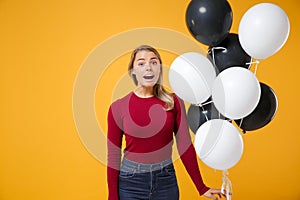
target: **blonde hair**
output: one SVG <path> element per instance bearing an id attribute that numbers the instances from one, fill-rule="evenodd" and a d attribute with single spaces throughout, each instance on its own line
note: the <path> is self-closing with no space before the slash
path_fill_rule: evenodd
<path id="1" fill-rule="evenodd" d="M 146 45 L 142 45 L 133 50 L 128 67 L 128 72 L 131 77 L 136 85 L 138 84 L 136 77 L 132 73 L 132 71 L 136 55 L 139 51 L 150 51 L 154 53 L 157 57 L 160 62 L 160 73 L 158 81 L 154 86 L 153 88 L 154 96 L 166 103 L 165 108 L 166 106 L 166 110 L 170 110 L 173 109 L 174 105 L 174 101 L 173 94 L 169 92 L 163 87 L 162 82 L 163 73 L 162 68 L 162 60 L 160 55 L 156 49 L 150 46 Z"/>

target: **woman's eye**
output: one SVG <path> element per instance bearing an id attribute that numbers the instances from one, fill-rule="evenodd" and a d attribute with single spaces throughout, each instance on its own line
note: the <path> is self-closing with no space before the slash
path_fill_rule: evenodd
<path id="1" fill-rule="evenodd" d="M 144 63 L 138 63 L 138 66 L 142 66 L 140 67 L 144 66 Z"/>
<path id="2" fill-rule="evenodd" d="M 152 61 L 152 65 L 157 65 L 158 64 L 157 61 L 154 61 L 153 63 Z"/>

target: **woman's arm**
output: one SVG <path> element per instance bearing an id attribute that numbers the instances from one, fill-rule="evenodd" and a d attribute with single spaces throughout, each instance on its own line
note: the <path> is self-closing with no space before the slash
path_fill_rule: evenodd
<path id="1" fill-rule="evenodd" d="M 120 117 L 118 115 L 119 112 L 115 112 L 115 109 L 117 109 L 113 103 L 109 110 L 107 120 L 108 124 L 107 145 L 108 150 L 107 171 L 108 193 L 108 199 L 111 200 L 117 200 L 119 199 L 118 192 L 118 186 L 119 172 L 121 157 L 121 149 L 123 132 L 122 130 L 120 120 L 119 122 Z"/>
<path id="2" fill-rule="evenodd" d="M 184 104 L 182 100 L 180 99 L 175 95 L 174 96 L 174 107 L 176 115 L 176 120 L 174 130 L 176 137 L 177 146 L 180 157 L 186 169 L 198 191 L 200 195 L 202 195 L 207 192 L 210 188 L 205 185 L 202 178 L 197 161 L 196 153 L 190 137 L 188 125 L 186 119 L 186 113 Z"/>

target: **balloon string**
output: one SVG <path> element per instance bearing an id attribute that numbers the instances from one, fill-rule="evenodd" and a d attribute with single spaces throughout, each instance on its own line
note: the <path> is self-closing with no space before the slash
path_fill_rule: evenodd
<path id="1" fill-rule="evenodd" d="M 227 200 L 231 200 L 232 192 L 232 184 L 229 178 L 227 176 L 227 180 L 226 193 L 226 198 Z"/>
<path id="2" fill-rule="evenodd" d="M 206 114 L 204 114 L 204 115 L 206 119 L 206 121 L 210 121 L 209 120 Z M 202 111 L 205 111 L 203 107 L 201 106 Z"/>
<path id="3" fill-rule="evenodd" d="M 193 105 L 201 107 L 202 111 L 205 111 L 203 107 L 203 106 L 211 103 L 214 101 L 210 101 L 202 104 L 201 103 L 195 104 Z M 210 121 L 209 120 L 206 114 L 204 114 L 204 115 L 206 119 L 206 121 Z"/>
<path id="4" fill-rule="evenodd" d="M 256 63 L 254 73 L 256 75 L 259 62 L 260 61 L 256 61 Z"/>
<path id="5" fill-rule="evenodd" d="M 242 118 L 239 124 L 240 129 L 241 128 L 243 120 L 243 118 Z"/>
<path id="6" fill-rule="evenodd" d="M 202 111 L 205 111 L 203 107 L 203 106 L 211 103 L 214 101 L 210 101 L 202 104 L 201 103 L 197 104 L 194 105 L 201 107 Z M 210 121 L 209 120 L 206 114 L 205 115 L 206 121 Z"/>
<path id="7" fill-rule="evenodd" d="M 226 186 L 226 179 L 228 172 L 227 170 L 223 170 L 223 177 L 222 178 L 223 182 L 222 180 L 221 193 L 224 194 L 225 194 L 226 190 L 225 192 Z"/>
<path id="8" fill-rule="evenodd" d="M 199 104 L 202 106 L 207 105 L 213 102 L 214 101 L 210 101 L 202 104 Z"/>
<path id="9" fill-rule="evenodd" d="M 215 59 L 214 51 L 214 47 L 210 50 L 212 50 L 212 54 L 213 62 L 214 66 L 216 66 Z"/>
<path id="10" fill-rule="evenodd" d="M 214 49 L 215 50 L 228 50 L 226 48 L 222 47 L 212 47 L 212 48 L 208 50 L 208 53 L 212 52 L 210 53 L 212 53 L 212 57 L 214 66 L 216 66 L 215 57 Z"/>
<path id="11" fill-rule="evenodd" d="M 253 62 L 253 58 L 251 56 L 251 59 L 249 63 L 246 63 L 246 65 L 249 65 L 248 68 L 249 71 L 251 67 L 251 65 Z"/>
<path id="12" fill-rule="evenodd" d="M 255 64 L 254 74 L 256 75 L 258 66 L 259 62 L 260 64 L 259 60 L 257 60 L 253 62 L 252 59 L 251 57 L 251 61 L 248 63 L 245 64 L 250 64 L 249 68 L 247 69 L 250 69 L 252 64 Z"/>
<path id="13" fill-rule="evenodd" d="M 239 126 L 239 128 L 243 129 L 241 128 L 243 121 L 243 119 L 245 118 L 242 118 L 238 126 Z M 246 130 L 244 129 L 242 131 L 244 135 L 246 132 Z"/>
<path id="14" fill-rule="evenodd" d="M 224 170 L 223 173 L 223 178 L 222 178 L 223 180 L 221 190 L 222 194 L 225 194 L 226 196 L 226 200 L 231 200 L 232 190 L 232 184 L 230 180 L 227 175 L 229 174 L 227 170 Z"/>
<path id="15" fill-rule="evenodd" d="M 201 103 L 195 104 L 192 105 L 203 107 L 202 106 L 212 103 L 214 101 L 210 101 L 202 104 Z"/>

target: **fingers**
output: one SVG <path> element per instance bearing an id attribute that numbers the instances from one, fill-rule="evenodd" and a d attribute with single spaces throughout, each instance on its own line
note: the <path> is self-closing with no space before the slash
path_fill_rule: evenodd
<path id="1" fill-rule="evenodd" d="M 210 189 L 203 195 L 206 196 L 206 197 L 214 200 L 218 200 L 218 195 L 221 200 L 222 196 L 221 190 L 215 189 Z"/>
<path id="2" fill-rule="evenodd" d="M 212 188 L 208 190 L 204 195 L 205 197 L 216 200 L 221 199 L 223 198 L 221 197 L 227 198 L 226 194 L 227 196 L 232 195 L 232 193 L 231 192 L 227 192 L 225 189 L 223 192 L 219 189 L 214 189 Z"/>
<path id="3" fill-rule="evenodd" d="M 232 195 L 232 192 L 229 192 L 225 190 L 222 192 L 221 191 L 222 196 L 226 197 L 226 195 Z"/>
<path id="4" fill-rule="evenodd" d="M 223 192 L 219 189 L 211 189 L 211 193 L 213 197 L 213 199 L 218 200 L 217 196 L 218 196 L 221 200 L 222 197 L 226 198 L 226 190 L 225 193 L 221 193 Z M 218 195 L 216 196 L 213 195 Z"/>

